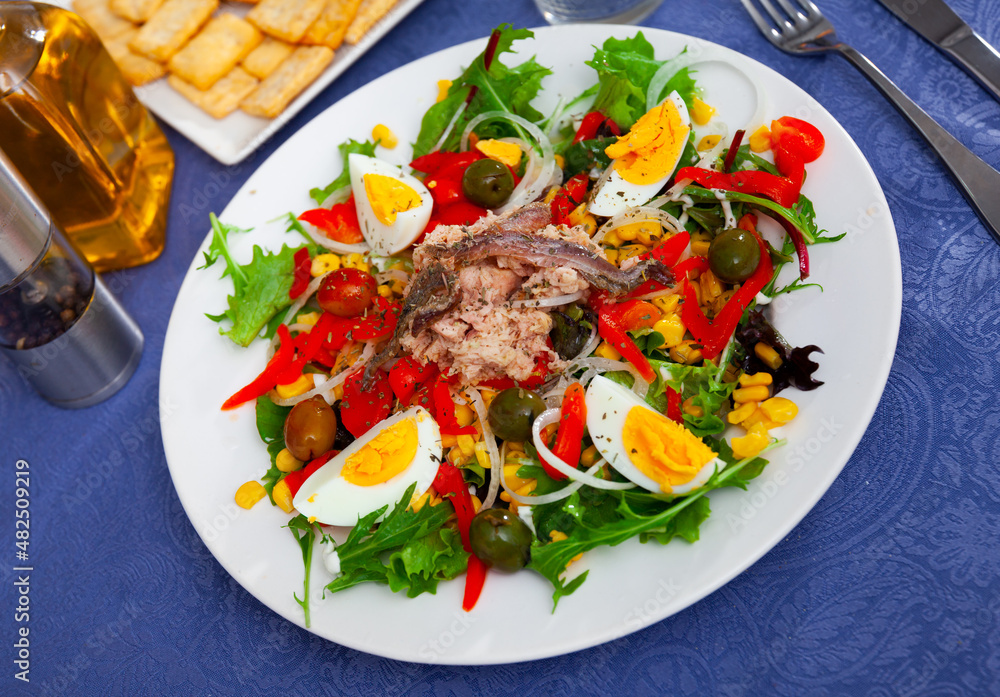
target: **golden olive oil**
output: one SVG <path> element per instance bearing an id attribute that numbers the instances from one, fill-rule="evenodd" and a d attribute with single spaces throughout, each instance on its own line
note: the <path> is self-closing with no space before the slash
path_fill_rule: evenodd
<path id="1" fill-rule="evenodd" d="M 0 2 L 0 146 L 50 210 L 56 222 L 98 271 L 136 266 L 155 259 L 163 250 L 168 203 L 174 165 L 173 153 L 162 131 L 137 98 L 99 39 L 76 14 L 47 5 L 27 2 Z"/>

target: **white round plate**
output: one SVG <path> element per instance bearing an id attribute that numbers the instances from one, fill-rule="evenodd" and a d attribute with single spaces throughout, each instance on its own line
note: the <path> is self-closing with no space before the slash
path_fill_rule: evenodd
<path id="1" fill-rule="evenodd" d="M 813 392 L 789 394 L 800 406 L 799 417 L 783 430 L 789 444 L 770 453 L 771 464 L 746 492 L 728 489 L 710 494 L 713 514 L 702 526 L 700 542 L 642 545 L 635 541 L 590 552 L 573 569 L 590 569 L 588 580 L 553 613 L 549 582 L 533 572 L 490 574 L 477 607 L 468 615 L 460 610 L 463 579 L 441 584 L 437 594 L 410 599 L 370 583 L 322 599 L 321 588 L 329 578 L 317 555 L 313 562 L 312 633 L 365 652 L 408 661 L 450 664 L 490 664 L 546 658 L 603 643 L 668 617 L 719 588 L 770 550 L 805 516 L 838 475 L 864 433 L 887 380 L 898 331 L 901 305 L 901 272 L 895 231 L 877 179 L 851 138 L 815 100 L 777 73 L 731 50 L 671 32 L 642 29 L 662 60 L 688 47 L 710 61 L 697 67 L 699 84 L 733 131 L 748 124 L 755 100 L 751 77 L 767 92 L 767 120 L 789 114 L 810 120 L 826 134 L 826 152 L 810 169 L 804 192 L 814 200 L 819 224 L 833 233 L 849 231 L 845 241 L 811 248 L 812 279 L 823 286 L 797 292 L 775 303 L 774 325 L 795 345 L 818 344 L 824 351 L 817 377 L 827 383 Z M 253 406 L 222 413 L 222 401 L 261 372 L 265 362 L 265 341 L 243 350 L 218 333 L 218 326 L 204 316 L 223 310 L 232 282 L 220 279 L 221 264 L 203 271 L 199 252 L 179 293 L 166 337 L 161 370 L 162 435 L 171 475 L 189 519 L 218 561 L 248 591 L 287 620 L 304 626 L 303 612 L 292 593 L 302 594 L 303 567 L 299 548 L 284 525 L 289 517 L 263 502 L 248 512 L 235 506 L 232 496 L 240 484 L 264 474 L 269 458 L 256 432 Z M 230 237 L 237 261 L 248 262 L 254 245 L 272 249 L 302 243 L 298 235 L 286 233 L 280 215 L 313 207 L 307 191 L 330 182 L 342 169 L 335 146 L 348 138 L 366 140 L 375 124 L 384 123 L 398 135 L 400 146 L 379 156 L 397 163 L 406 163 L 422 115 L 437 96 L 437 80 L 456 76 L 486 45 L 480 40 L 447 49 L 391 72 L 335 104 L 294 135 L 253 174 L 219 218 L 253 232 Z M 635 27 L 578 26 L 536 29 L 536 39 L 515 44 L 520 56 L 502 58 L 509 64 L 536 54 L 539 62 L 554 69 L 537 104 L 544 114 L 561 96 L 571 98 L 595 81 L 595 73 L 583 64 L 607 37 L 632 37 Z"/>

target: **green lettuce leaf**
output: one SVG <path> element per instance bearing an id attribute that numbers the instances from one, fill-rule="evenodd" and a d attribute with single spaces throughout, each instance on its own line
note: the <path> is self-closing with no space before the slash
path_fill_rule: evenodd
<path id="1" fill-rule="evenodd" d="M 376 143 L 370 141 L 360 142 L 351 139 L 339 145 L 338 148 L 344 168 L 338 177 L 325 187 L 311 189 L 309 193 L 318 205 L 322 205 L 330 195 L 339 189 L 350 185 L 350 175 L 348 165 L 348 155 L 353 154 L 359 154 L 374 157 Z"/>
<path id="2" fill-rule="evenodd" d="M 504 53 L 513 53 L 512 44 L 516 41 L 533 37 L 533 33 L 526 29 L 513 29 L 508 23 L 497 28 L 501 36 L 488 71 L 485 66 L 485 52 L 476 57 L 463 74 L 453 81 L 444 100 L 432 106 L 423 117 L 419 134 L 413 148 L 413 157 L 418 158 L 431 152 L 457 113 L 461 109 L 473 87 L 477 88 L 474 97 L 452 128 L 441 150 L 452 151 L 457 150 L 463 130 L 471 119 L 484 112 L 497 110 L 515 114 L 533 122 L 539 122 L 543 117 L 530 103 L 537 95 L 544 77 L 551 74 L 551 70 L 540 65 L 533 57 L 515 67 L 507 67 L 500 59 Z M 477 134 L 482 138 L 493 138 L 520 134 L 509 122 L 490 121 L 476 128 Z"/>
<path id="3" fill-rule="evenodd" d="M 464 550 L 459 533 L 448 528 L 441 528 L 422 537 L 407 542 L 401 549 L 390 556 L 387 568 L 387 580 L 391 590 L 397 592 L 407 589 L 407 596 L 412 598 L 425 592 L 435 594 L 439 581 L 451 579 L 464 572 L 467 568 L 469 553 Z"/>
<path id="4" fill-rule="evenodd" d="M 284 434 L 283 429 L 287 414 L 291 411 L 291 407 L 282 407 L 274 404 L 268 396 L 257 397 L 255 409 L 256 423 L 259 436 L 266 445 L 270 458 L 270 467 L 261 479 L 263 485 L 273 505 L 273 489 L 275 485 L 282 477 L 282 472 L 277 468 L 276 461 L 277 454 L 285 448 Z"/>
<path id="5" fill-rule="evenodd" d="M 666 403 L 665 391 L 668 387 L 680 392 L 682 401 L 692 397 L 693 404 L 702 408 L 703 416 L 696 417 L 685 412 L 683 416 L 685 425 L 691 432 L 700 437 L 721 433 L 728 426 L 718 414 L 723 404 L 727 402 L 736 384 L 722 381 L 721 374 L 726 369 L 710 363 L 697 367 L 668 362 L 653 361 L 659 377 L 649 391 L 664 395 L 662 403 Z M 664 380 L 660 368 L 664 368 L 671 377 Z M 647 394 L 647 402 L 651 398 Z"/>

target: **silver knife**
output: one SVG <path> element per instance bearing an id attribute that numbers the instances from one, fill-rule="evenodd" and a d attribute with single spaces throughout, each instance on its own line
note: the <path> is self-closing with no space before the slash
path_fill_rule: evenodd
<path id="1" fill-rule="evenodd" d="M 1000 52 L 987 42 L 964 21 L 942 0 L 878 0 L 902 21 L 950 57 L 970 74 L 1000 102 Z"/>

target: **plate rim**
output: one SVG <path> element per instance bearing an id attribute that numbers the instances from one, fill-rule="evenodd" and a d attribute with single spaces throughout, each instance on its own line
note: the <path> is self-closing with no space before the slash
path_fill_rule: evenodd
<path id="1" fill-rule="evenodd" d="M 875 378 L 878 388 L 868 394 L 863 406 L 863 425 L 857 428 L 839 466 L 830 469 L 794 514 L 787 517 L 746 560 L 733 566 L 682 606 L 625 631 L 609 630 L 528 655 L 496 658 L 484 656 L 474 660 L 449 660 L 448 655 L 427 661 L 409 654 L 373 651 L 371 645 L 327 636 L 319 632 L 315 625 L 307 631 L 340 645 L 394 660 L 441 665 L 491 665 L 537 660 L 575 652 L 611 641 L 652 625 L 698 602 L 728 583 L 768 553 L 811 512 L 849 461 L 866 432 L 887 384 L 898 339 L 902 308 L 902 273 L 897 232 L 883 191 L 867 159 L 848 132 L 821 104 L 817 106 L 839 128 L 852 150 L 851 156 L 859 159 L 875 186 L 875 199 L 884 207 L 885 223 L 892 233 L 889 240 L 891 249 L 889 274 L 891 292 L 888 302 L 891 340 L 878 364 Z M 422 62 L 430 62 L 449 52 L 461 53 L 481 46 L 487 37 L 481 37 L 445 48 L 401 66 L 352 92 L 320 113 L 289 138 L 251 174 L 220 216 L 225 218 L 256 174 L 286 151 L 296 148 L 298 135 L 314 122 L 322 119 L 343 102 L 350 102 L 361 91 L 390 81 L 400 72 L 413 69 Z M 750 56 L 725 46 L 696 37 L 664 29 L 626 25 L 599 25 L 606 38 L 623 32 L 666 35 L 666 42 L 698 42 L 749 61 L 775 79 L 785 82 L 804 96 L 809 94 L 779 73 Z M 304 628 L 299 618 L 289 617 L 245 585 L 243 579 L 223 561 L 199 530 L 200 537 L 215 559 L 248 593 L 284 619 Z M 171 478 L 189 520 L 194 524 L 194 519 L 175 478 L 168 445 L 167 429 L 161 414 L 161 430 Z M 160 377 L 161 393 L 166 379 L 168 349 L 178 307 L 175 302 L 164 343 Z M 565 26 L 532 27 L 536 41 L 548 34 L 562 34 L 574 28 Z M 210 231 L 199 248 L 186 274 L 178 297 L 191 278 L 202 251 L 211 236 Z M 518 51 L 518 55 L 528 57 L 529 51 Z"/>

